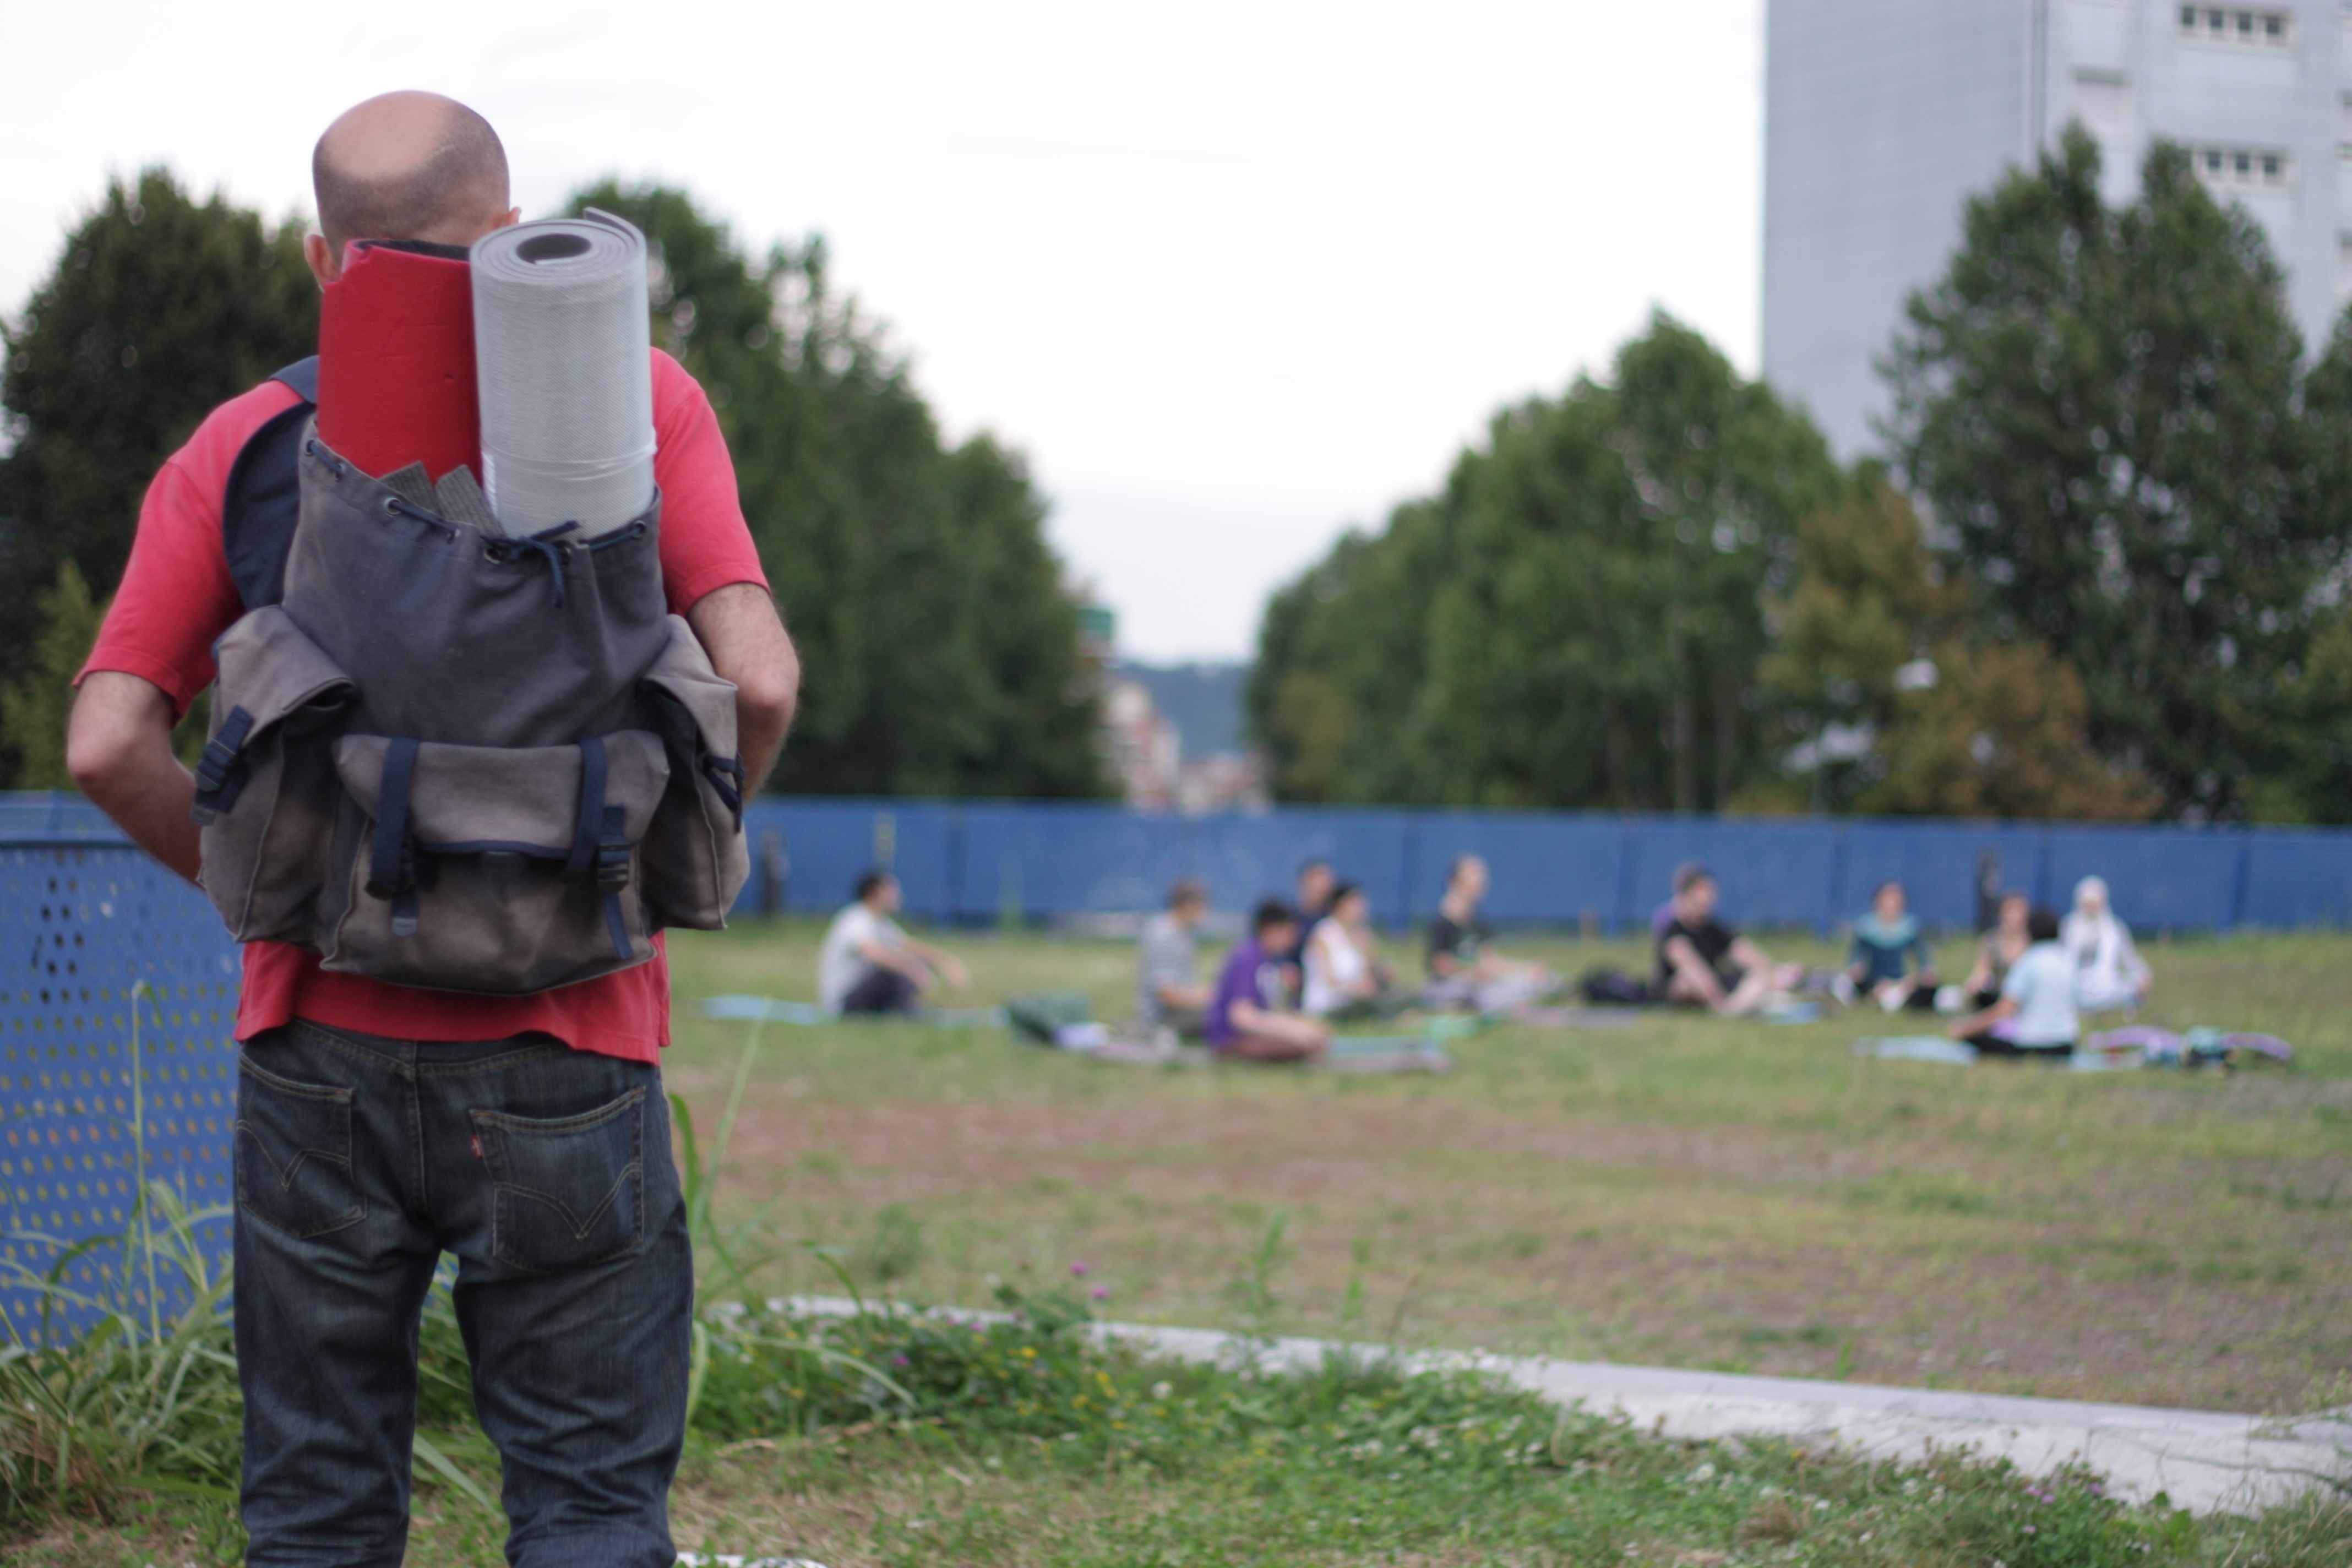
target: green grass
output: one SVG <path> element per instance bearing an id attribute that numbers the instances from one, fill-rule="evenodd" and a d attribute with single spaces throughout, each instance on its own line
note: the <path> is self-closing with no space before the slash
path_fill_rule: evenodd
<path id="1" fill-rule="evenodd" d="M 2159 1019 L 2271 1028 L 2299 1047 L 2292 1074 L 2099 1076 L 1856 1061 L 1845 1047 L 1874 1016 L 1797 1029 L 1662 1016 L 1622 1032 L 1497 1031 L 1458 1045 L 1451 1078 L 1370 1080 L 1249 1068 L 1116 1068 L 975 1033 L 903 1026 L 770 1027 L 751 1058 L 743 1027 L 700 1021 L 692 1001 L 724 990 L 809 995 L 814 930 L 800 925 L 675 942 L 680 1005 L 669 1086 L 710 1145 L 683 1147 L 704 1286 L 688 1458 L 672 1503 L 681 1546 L 856 1564 L 1626 1563 L 2352 1563 L 2352 1512 L 2334 1495 L 2245 1521 L 2120 1507 L 2084 1475 L 2039 1482 L 1952 1454 L 1918 1466 L 1867 1465 L 1778 1444 L 1674 1443 L 1460 1374 L 1411 1378 L 1358 1361 L 1297 1376 L 1167 1364 L 1095 1348 L 1076 1329 L 1088 1312 L 1352 1338 L 2286 1411 L 2352 1403 L 2345 1214 L 2352 1199 L 2352 942 L 2311 937 L 2156 946 Z M 240 1543 L 223 1498 L 236 1411 L 216 1320 L 201 1310 L 7 1361 L 0 1406 L 11 1564 L 232 1563 Z M 437 1298 L 426 1320 L 426 1435 L 412 1562 L 499 1563 L 495 1457 L 472 1424 L 454 1323 Z M 998 936 L 962 940 L 982 998 L 1076 984 L 1117 1016 L 1131 981 L 1120 946 Z M 845 1321 L 762 1311 L 772 1290 L 844 1291 L 1016 1312 L 987 1322 L 883 1307 Z M 194 1220 L 159 1203 L 141 1212 L 168 1258 Z M 1633 962 L 1624 948 L 1553 943 L 1555 963 Z"/>

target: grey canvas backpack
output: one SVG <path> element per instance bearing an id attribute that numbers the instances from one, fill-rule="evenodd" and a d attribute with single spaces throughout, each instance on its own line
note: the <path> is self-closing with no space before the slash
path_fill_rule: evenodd
<path id="1" fill-rule="evenodd" d="M 657 552 L 660 497 L 636 522 L 583 544 L 566 527 L 520 539 L 473 529 L 345 462 L 317 439 L 308 404 L 315 395 L 314 361 L 278 373 L 306 401 L 259 430 L 233 468 L 224 510 L 224 542 L 247 611 L 220 639 L 210 742 L 196 771 L 205 888 L 237 940 L 286 942 L 320 952 L 324 969 L 414 986 L 494 994 L 533 994 L 645 963 L 660 928 L 718 929 L 748 874 L 734 698 L 684 620 L 667 614 Z"/>

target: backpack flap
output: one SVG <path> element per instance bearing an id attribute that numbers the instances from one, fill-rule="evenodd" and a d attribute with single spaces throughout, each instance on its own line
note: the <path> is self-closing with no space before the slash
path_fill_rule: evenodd
<path id="1" fill-rule="evenodd" d="M 509 748 L 462 746 L 373 736 L 344 736 L 335 744 L 334 767 L 364 822 L 351 856 L 347 907 L 325 942 L 323 967 L 398 984 L 490 994 L 528 994 L 634 966 L 654 954 L 643 889 L 641 845 L 671 782 L 670 763 L 659 736 L 625 730 L 563 747 Z"/>
<path id="2" fill-rule="evenodd" d="M 667 641 L 640 682 L 639 690 L 646 718 L 660 733 L 669 759 L 669 787 L 645 843 L 646 902 L 655 925 L 711 930 L 724 928 L 725 917 L 748 878 L 750 864 L 742 821 L 745 777 L 737 734 L 736 686 L 718 675 L 686 620 L 669 616 Z"/>
<path id="3" fill-rule="evenodd" d="M 201 880 L 236 940 L 310 942 L 314 908 L 326 873 L 339 792 L 325 741 L 355 696 L 353 682 L 278 606 L 254 609 L 233 625 L 215 647 L 217 669 L 210 739 L 195 770 L 196 792 L 191 815 L 203 827 Z"/>

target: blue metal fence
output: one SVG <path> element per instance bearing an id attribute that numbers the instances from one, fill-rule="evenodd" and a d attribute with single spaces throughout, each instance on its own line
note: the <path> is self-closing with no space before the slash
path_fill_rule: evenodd
<path id="1" fill-rule="evenodd" d="M 175 1185 L 192 1210 L 228 1202 L 236 1057 L 232 1030 L 239 974 L 236 951 L 204 897 L 128 846 L 80 802 L 0 800 L 0 1256 L 43 1273 L 76 1243 L 121 1235 L 133 1212 L 137 1148 L 143 1144 L 146 1174 Z M 119 1283 L 124 1302 L 144 1305 L 144 1285 L 113 1248 L 99 1246 L 70 1259 L 61 1279 L 70 1291 L 105 1296 Z M 38 1331 L 27 1291 L 0 1287 L 0 1310 L 19 1333 Z M 67 1311 L 56 1326 L 80 1327 L 95 1314 Z M 134 1116 L 143 1100 L 143 1138 L 134 1140 Z"/>
<path id="2" fill-rule="evenodd" d="M 1675 866 L 1697 859 L 1717 873 L 1727 916 L 1748 925 L 1834 931 L 1862 912 L 1878 882 L 1902 880 L 1921 917 L 1937 928 L 1972 925 L 1981 866 L 1990 856 L 2000 884 L 2062 907 L 2079 877 L 2097 873 L 2110 883 L 2116 906 L 2138 930 L 2185 931 L 2352 926 L 2352 831 L 1895 819 L 1767 819 L 1392 809 L 1297 808 L 1187 819 L 1095 804 L 769 798 L 751 808 L 751 831 L 782 847 L 791 868 L 782 907 L 808 913 L 837 908 L 862 869 L 887 864 L 902 879 L 909 910 L 949 924 L 1052 920 L 1150 910 L 1179 875 L 1202 879 L 1216 908 L 1231 911 L 1289 889 L 1303 860 L 1322 858 L 1364 886 L 1382 921 L 1424 919 L 1439 899 L 1446 867 L 1458 854 L 1480 853 L 1494 869 L 1488 915 L 1502 922 L 1641 930 L 1665 897 Z"/>

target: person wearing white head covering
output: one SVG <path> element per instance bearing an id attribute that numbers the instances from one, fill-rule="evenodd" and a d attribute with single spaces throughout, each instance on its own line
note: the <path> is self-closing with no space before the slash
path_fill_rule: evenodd
<path id="1" fill-rule="evenodd" d="M 2081 879 L 2074 890 L 2074 906 L 2063 923 L 2061 941 L 2074 963 L 2077 1005 L 2084 1012 L 2113 1010 L 2135 1011 L 2144 1003 L 2152 981 L 2151 970 L 2137 950 L 2127 926 L 2112 910 L 2106 883 L 2095 875 Z"/>

